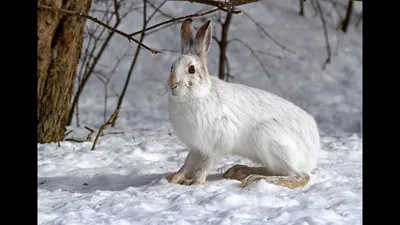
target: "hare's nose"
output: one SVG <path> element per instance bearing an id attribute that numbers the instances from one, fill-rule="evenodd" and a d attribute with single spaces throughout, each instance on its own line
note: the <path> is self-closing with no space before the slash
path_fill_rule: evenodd
<path id="1" fill-rule="evenodd" d="M 177 87 L 177 84 L 178 82 L 175 75 L 173 73 L 168 80 L 168 85 L 173 89 Z"/>

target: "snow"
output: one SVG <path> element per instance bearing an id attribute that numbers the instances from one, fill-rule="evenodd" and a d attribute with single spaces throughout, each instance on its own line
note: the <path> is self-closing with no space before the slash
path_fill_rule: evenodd
<path id="1" fill-rule="evenodd" d="M 245 188 L 240 188 L 240 182 L 235 180 L 225 180 L 221 174 L 233 164 L 257 165 L 245 159 L 229 156 L 224 158 L 211 172 L 207 184 L 199 186 L 185 186 L 167 183 L 166 174 L 176 171 L 183 163 L 188 152 L 174 135 L 169 135 L 172 129 L 166 126 L 153 130 L 141 130 L 133 142 L 131 133 L 116 135 L 106 135 L 101 138 L 95 151 L 90 151 L 91 142 L 78 143 L 68 142 L 48 144 L 39 145 L 39 175 L 38 184 L 39 206 L 39 224 L 220 224 L 361 224 L 361 140 L 357 135 L 338 137 L 322 137 L 323 150 L 318 168 L 311 176 L 310 183 L 304 188 L 292 190 L 284 187 L 275 186 L 262 181 Z"/>
<path id="2" fill-rule="evenodd" d="M 92 141 L 79 143 L 67 141 L 58 143 L 38 144 L 38 223 L 44 225 L 119 224 L 151 225 L 222 224 L 285 224 L 289 225 L 324 224 L 357 225 L 362 223 L 362 139 L 360 127 L 362 108 L 362 24 L 358 29 L 354 27 L 355 16 L 347 34 L 343 34 L 330 27 L 329 32 L 334 56 L 325 71 L 321 68 L 326 56 L 326 49 L 320 21 L 313 13 L 310 3 L 306 1 L 306 19 L 298 16 L 298 1 L 270 0 L 239 7 L 244 11 L 261 20 L 270 34 L 295 52 L 284 51 L 268 39 L 260 38 L 253 24 L 242 14 L 234 15 L 230 30 L 232 38 L 239 38 L 256 49 L 280 56 L 281 60 L 267 55 L 260 55 L 272 77 L 266 76 L 257 62 L 246 48 L 235 42 L 228 45 L 229 61 L 235 82 L 264 89 L 288 99 L 299 105 L 315 117 L 321 130 L 322 152 L 316 169 L 311 175 L 310 183 L 306 187 L 294 190 L 269 184 L 262 180 L 246 188 L 240 188 L 239 181 L 222 179 L 222 173 L 235 164 L 257 165 L 246 159 L 234 156 L 225 156 L 211 172 L 205 185 L 195 186 L 184 186 L 168 183 L 166 177 L 169 173 L 177 171 L 183 163 L 189 152 L 176 136 L 168 120 L 167 99 L 162 93 L 171 63 L 180 53 L 167 51 L 155 56 L 142 49 L 115 127 L 106 129 L 105 135 L 100 137 L 95 150 L 91 152 Z M 96 130 L 103 124 L 104 86 L 93 76 L 89 81 L 79 103 L 80 128 L 76 127 L 75 118 L 69 137 L 86 137 L 88 131 L 81 126 L 87 126 Z M 156 49 L 179 50 L 179 23 L 146 37 L 144 43 Z M 101 60 L 101 64 L 112 67 L 116 57 L 122 55 L 127 48 L 133 54 L 137 44 L 127 42 L 125 38 L 116 35 Z M 164 12 L 175 16 L 184 15 L 201 10 L 203 6 L 177 1 L 168 1 L 163 7 Z M 129 56 L 116 71 L 111 82 L 115 90 L 121 90 L 131 61 Z M 129 32 L 139 30 L 142 25 L 139 14 L 132 13 L 119 29 Z M 208 60 L 210 73 L 217 74 L 218 46 L 213 42 Z M 108 99 L 107 116 L 115 109 L 117 98 L 112 96 Z M 163 21 L 163 17 L 155 16 L 150 25 Z M 196 18 L 193 24 L 198 27 L 204 20 Z M 361 12 L 360 3 L 356 2 L 355 14 Z M 213 24 L 214 32 L 219 35 L 218 24 Z M 328 19 L 332 23 L 338 19 L 333 17 Z M 323 4 L 324 8 L 330 9 L 329 4 Z"/>

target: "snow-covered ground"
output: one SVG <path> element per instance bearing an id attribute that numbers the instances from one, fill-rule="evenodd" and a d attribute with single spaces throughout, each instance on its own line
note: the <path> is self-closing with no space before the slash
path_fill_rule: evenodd
<path id="1" fill-rule="evenodd" d="M 173 134 L 170 126 L 152 130 L 140 129 L 134 132 L 118 135 L 106 135 L 102 137 L 95 151 L 90 151 L 91 142 L 81 143 L 62 142 L 60 147 L 56 144 L 39 145 L 39 178 L 38 182 L 39 210 L 39 224 L 113 224 L 117 225 L 130 224 L 145 225 L 188 224 L 228 224 L 280 224 L 284 225 L 327 224 L 356 225 L 361 224 L 362 209 L 361 142 L 357 135 L 338 137 L 322 137 L 323 149 L 318 167 L 312 175 L 309 185 L 304 188 L 292 190 L 272 185 L 261 181 L 244 189 L 239 186 L 241 182 L 234 180 L 225 180 L 221 174 L 233 164 L 254 164 L 239 157 L 225 157 L 212 171 L 207 184 L 200 186 L 184 186 L 168 183 L 166 179 L 167 174 L 178 170 L 183 163 L 187 154 L 186 149 Z"/>
<path id="2" fill-rule="evenodd" d="M 239 187 L 240 181 L 222 179 L 222 173 L 234 164 L 255 165 L 250 161 L 236 156 L 227 156 L 213 169 L 206 185 L 198 186 L 184 186 L 169 184 L 166 179 L 167 174 L 178 170 L 188 153 L 185 147 L 175 135 L 168 120 L 166 97 L 157 95 L 162 90 L 172 62 L 179 54 L 170 50 L 179 51 L 179 31 L 180 23 L 145 37 L 145 43 L 154 48 L 164 50 L 162 54 L 153 55 L 143 49 L 136 66 L 115 128 L 105 130 L 106 135 L 101 136 L 95 151 L 90 151 L 92 142 L 77 143 L 67 141 L 51 144 L 38 144 L 38 224 L 63 224 L 67 225 L 94 224 L 132 224 L 136 225 L 191 224 L 343 224 L 362 224 L 362 139 L 360 135 L 362 76 L 362 24 L 356 29 L 354 24 L 361 9 L 360 3 L 356 3 L 355 16 L 347 34 L 343 34 L 330 27 L 329 32 L 334 56 L 325 71 L 321 68 L 326 56 L 324 37 L 318 16 L 314 18 L 310 1 L 306 1 L 306 18 L 298 16 L 298 0 L 266 0 L 239 8 L 258 19 L 272 36 L 295 52 L 284 51 L 266 38 L 260 38 L 254 25 L 242 14 L 234 15 L 230 31 L 231 38 L 239 38 L 254 48 L 280 56 L 280 60 L 267 55 L 260 55 L 272 77 L 267 77 L 247 48 L 233 41 L 228 47 L 231 72 L 235 77 L 233 81 L 264 89 L 291 100 L 316 117 L 321 131 L 322 152 L 317 168 L 313 173 L 309 184 L 304 188 L 292 190 L 272 185 L 262 181 L 243 189 Z M 89 82 L 81 98 L 79 105 L 80 124 L 96 129 L 103 123 L 103 85 L 94 77 Z M 122 54 L 127 47 L 131 46 L 129 51 L 134 52 L 136 45 L 116 35 L 101 60 L 101 64 L 110 67 L 117 56 Z M 185 15 L 203 8 L 198 5 L 177 1 L 168 1 L 161 10 L 173 16 Z M 127 58 L 116 71 L 111 82 L 115 90 L 121 90 L 132 58 Z M 119 28 L 129 33 L 141 29 L 141 15 L 133 13 Z M 218 46 L 213 42 L 208 60 L 210 73 L 217 74 Z M 69 136 L 85 137 L 88 131 L 83 128 L 76 128 L 75 123 L 68 129 L 73 131 Z M 117 98 L 112 96 L 108 99 L 107 116 L 113 112 Z M 160 16 L 155 16 L 151 25 L 166 19 Z M 194 24 L 198 27 L 204 20 L 194 18 Z M 213 23 L 214 34 L 219 35 L 218 25 Z M 326 20 L 336 24 L 335 17 Z M 323 4 L 329 1 L 320 0 Z"/>

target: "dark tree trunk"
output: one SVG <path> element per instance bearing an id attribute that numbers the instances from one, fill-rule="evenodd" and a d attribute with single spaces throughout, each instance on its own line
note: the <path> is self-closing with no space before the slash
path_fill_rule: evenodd
<path id="1" fill-rule="evenodd" d="M 300 8 L 300 12 L 299 12 L 301 16 L 304 16 L 304 1 L 306 0 L 299 0 Z"/>
<path id="2" fill-rule="evenodd" d="M 227 16 L 225 21 L 223 24 L 221 32 L 221 39 L 219 43 L 220 48 L 219 65 L 219 71 L 218 75 L 219 79 L 224 80 L 225 78 L 225 61 L 226 51 L 228 40 L 228 31 L 232 18 L 232 13 L 227 13 Z"/>
<path id="3" fill-rule="evenodd" d="M 349 26 L 352 14 L 353 8 L 354 0 L 349 0 L 348 6 L 345 19 L 343 21 L 342 26 L 341 28 L 343 32 L 347 32 L 347 30 Z"/>
<path id="4" fill-rule="evenodd" d="M 82 46 L 84 25 L 86 20 L 82 17 L 67 15 L 58 12 L 54 12 L 44 9 L 39 9 L 38 14 L 38 69 L 37 80 L 38 84 L 37 97 L 37 130 L 39 143 L 46 143 L 59 141 L 63 140 L 70 108 L 70 104 L 75 77 Z M 65 9 L 87 13 L 90 7 L 91 0 L 38 0 L 38 3 L 52 7 Z"/>

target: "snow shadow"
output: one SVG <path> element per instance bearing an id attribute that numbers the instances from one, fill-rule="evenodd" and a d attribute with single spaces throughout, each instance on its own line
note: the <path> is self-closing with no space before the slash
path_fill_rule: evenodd
<path id="1" fill-rule="evenodd" d="M 129 187 L 140 187 L 146 185 L 150 183 L 157 183 L 161 180 L 167 177 L 168 173 L 163 173 L 159 174 L 135 175 L 127 175 L 127 176 L 116 174 L 99 174 L 91 177 L 87 176 L 81 177 L 71 176 L 49 177 L 38 177 L 38 188 L 43 189 L 50 191 L 58 190 L 60 189 L 64 191 L 84 193 L 89 193 L 94 192 L 98 190 L 102 190 L 117 191 L 123 190 Z"/>
<path id="2" fill-rule="evenodd" d="M 38 177 L 38 188 L 43 189 L 50 191 L 60 190 L 72 192 L 85 193 L 89 193 L 94 192 L 98 190 L 119 191 L 123 190 L 129 187 L 139 187 L 151 184 L 152 182 L 155 185 L 161 181 L 159 180 L 165 179 L 169 173 L 163 173 L 159 174 L 137 175 L 129 175 L 125 176 L 116 174 L 101 174 L 90 177 L 63 176 L 57 177 Z M 223 180 L 222 173 L 215 174 L 210 174 L 207 178 L 207 182 L 212 182 L 216 181 Z"/>

